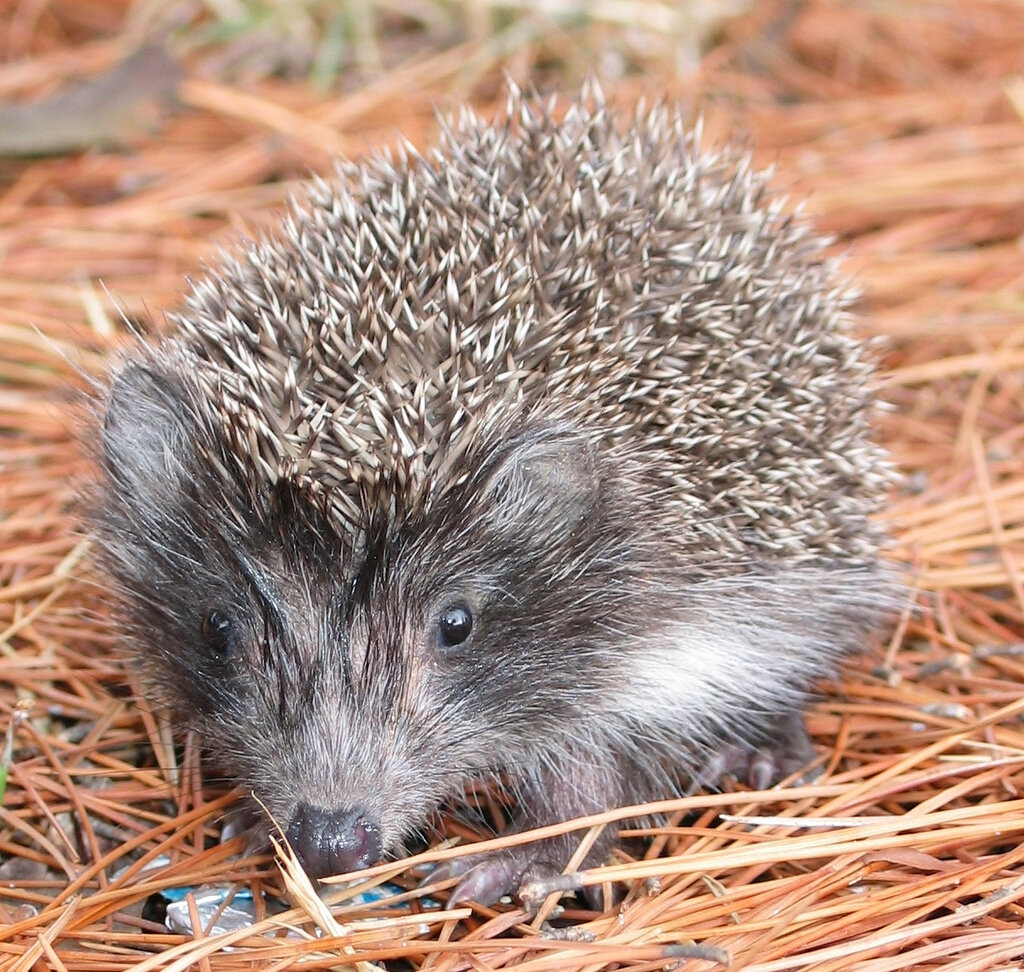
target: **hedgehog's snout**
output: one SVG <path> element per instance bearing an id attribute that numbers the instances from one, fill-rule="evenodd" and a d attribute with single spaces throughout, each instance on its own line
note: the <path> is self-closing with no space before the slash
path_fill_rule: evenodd
<path id="1" fill-rule="evenodd" d="M 327 809 L 303 802 L 299 804 L 286 832 L 287 840 L 307 873 L 314 879 L 361 869 L 376 863 L 382 855 L 382 845 L 379 826 L 360 808 Z"/>

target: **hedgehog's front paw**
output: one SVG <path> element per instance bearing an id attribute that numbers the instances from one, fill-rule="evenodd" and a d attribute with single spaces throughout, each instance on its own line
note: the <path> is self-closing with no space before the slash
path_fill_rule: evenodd
<path id="1" fill-rule="evenodd" d="M 461 878 L 449 897 L 446 907 L 450 909 L 463 902 L 471 900 L 483 905 L 492 905 L 505 895 L 515 895 L 528 911 L 535 912 L 549 892 L 575 890 L 575 883 L 570 876 L 562 877 L 564 866 L 574 849 L 570 841 L 556 838 L 517 846 L 501 851 L 456 859 L 440 866 L 426 879 L 430 884 L 457 877 Z M 611 841 L 600 839 L 587 856 L 584 866 L 592 866 L 607 854 Z M 584 898 L 596 909 L 600 908 L 600 899 L 591 900 L 591 888 L 583 888 Z"/>
<path id="2" fill-rule="evenodd" d="M 578 849 L 582 834 L 572 832 L 513 846 L 501 851 L 482 853 L 452 860 L 436 869 L 428 883 L 455 878 L 459 879 L 447 907 L 471 899 L 488 906 L 507 894 L 516 895 L 527 910 L 535 912 L 549 892 L 578 890 L 574 876 L 561 874 Z M 591 754 L 566 751 L 563 763 L 548 765 L 543 772 L 520 782 L 518 789 L 518 812 L 513 823 L 514 831 L 521 833 L 571 819 L 601 812 L 609 806 L 641 801 L 638 797 L 645 794 L 637 786 L 627 787 L 623 783 L 646 779 L 624 758 L 608 753 L 603 761 L 595 763 Z M 602 864 L 618 837 L 614 828 L 605 828 L 595 838 L 579 867 L 583 869 Z M 600 907 L 600 889 L 583 888 L 582 895 L 595 909 Z"/>
<path id="3" fill-rule="evenodd" d="M 523 885 L 538 878 L 549 878 L 558 874 L 559 870 L 553 863 L 536 859 L 529 845 L 518 848 L 466 859 L 468 866 L 449 898 L 447 905 L 449 909 L 463 902 L 472 900 L 484 905 L 492 905 L 505 895 L 517 894 Z"/>
<path id="4" fill-rule="evenodd" d="M 446 908 L 450 909 L 463 902 L 471 900 L 483 905 L 492 905 L 504 896 L 516 894 L 523 885 L 539 879 L 548 879 L 559 874 L 560 870 L 547 856 L 542 843 L 528 844 L 489 854 L 473 855 L 453 860 L 441 865 L 431 873 L 426 882 L 431 884 L 457 877 L 461 878 L 449 897 Z"/>

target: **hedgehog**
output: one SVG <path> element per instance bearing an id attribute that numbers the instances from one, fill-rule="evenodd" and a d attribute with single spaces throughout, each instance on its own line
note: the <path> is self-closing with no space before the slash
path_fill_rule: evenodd
<path id="1" fill-rule="evenodd" d="M 200 738 L 210 758 L 250 791 L 313 877 L 357 870 L 403 851 L 437 811 L 482 781 L 501 780 L 514 807 L 511 827 L 520 831 L 718 784 L 725 773 L 764 788 L 813 759 L 802 715 L 816 687 L 881 624 L 892 589 L 878 516 L 892 467 L 871 433 L 873 363 L 851 331 L 852 290 L 818 234 L 780 199 L 742 151 L 706 151 L 675 109 L 659 104 L 621 119 L 591 87 L 558 115 L 554 103 L 515 90 L 491 123 L 466 110 L 443 124 L 438 148 L 422 156 L 407 145 L 311 183 L 274 231 L 223 254 L 191 288 L 165 335 L 142 340 L 114 366 L 100 399 L 99 479 L 93 516 L 100 558 L 113 583 L 126 640 L 151 698 Z M 464 858 L 437 873 L 459 880 L 450 900 L 490 902 L 566 865 L 575 845 L 571 835 Z M 584 863 L 601 862 L 615 837 L 603 835 Z"/>

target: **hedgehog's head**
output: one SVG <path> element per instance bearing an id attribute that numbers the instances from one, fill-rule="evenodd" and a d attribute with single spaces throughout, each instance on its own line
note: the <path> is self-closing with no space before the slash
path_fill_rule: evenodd
<path id="1" fill-rule="evenodd" d="M 458 484 L 398 519 L 386 495 L 370 510 L 357 536 L 338 529 L 328 505 L 286 481 L 266 482 L 262 496 L 233 474 L 218 431 L 203 418 L 188 374 L 152 363 L 129 365 L 115 377 L 104 416 L 102 457 L 106 475 L 98 512 L 101 551 L 124 599 L 131 644 L 155 693 L 194 729 L 219 762 L 246 784 L 288 835 L 310 871 L 321 875 L 365 865 L 399 844 L 443 801 L 458 794 L 470 778 L 512 766 L 523 769 L 561 733 L 572 732 L 573 715 L 588 709 L 588 694 L 607 692 L 614 668 L 614 645 L 638 618 L 634 561 L 622 523 L 640 514 L 589 438 L 566 422 L 533 418 L 464 452 Z"/>

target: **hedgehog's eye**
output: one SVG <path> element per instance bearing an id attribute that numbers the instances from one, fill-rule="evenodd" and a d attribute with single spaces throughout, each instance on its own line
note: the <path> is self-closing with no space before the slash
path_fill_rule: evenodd
<path id="1" fill-rule="evenodd" d="M 460 604 L 448 606 L 441 614 L 438 625 L 438 634 L 440 645 L 445 648 L 459 645 L 466 641 L 472 631 L 473 623 L 473 618 L 468 608 Z"/>
<path id="2" fill-rule="evenodd" d="M 201 632 L 203 640 L 208 647 L 221 654 L 227 655 L 230 651 L 233 640 L 233 624 L 230 618 L 221 611 L 214 609 L 207 612 L 202 619 Z"/>

